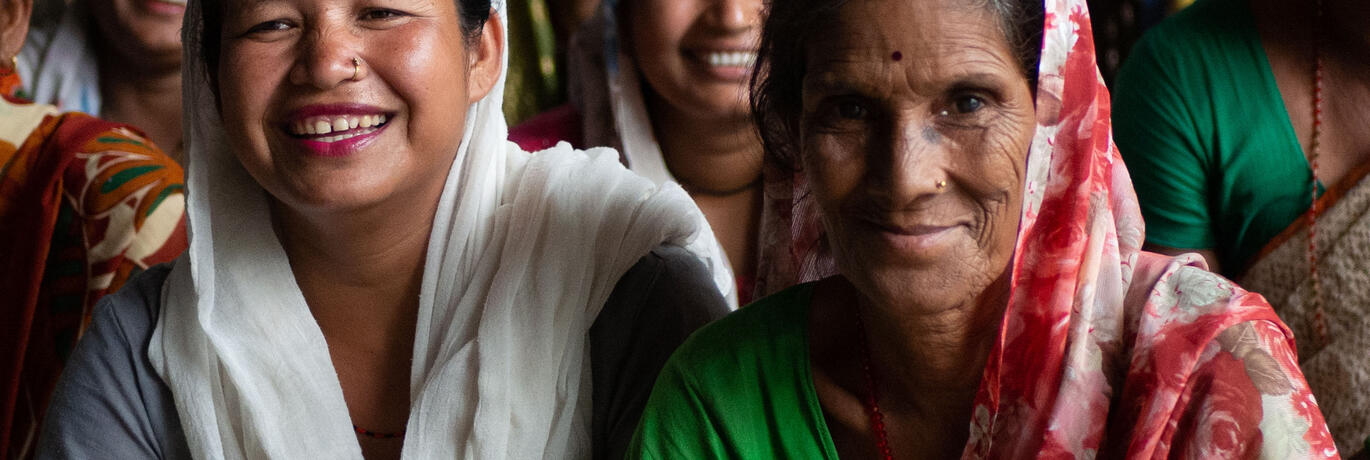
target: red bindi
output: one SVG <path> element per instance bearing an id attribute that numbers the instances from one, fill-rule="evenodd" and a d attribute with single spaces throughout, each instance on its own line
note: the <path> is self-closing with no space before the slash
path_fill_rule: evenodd
<path id="1" fill-rule="evenodd" d="M 891 56 L 891 58 L 895 61 L 900 61 L 902 58 L 902 53 L 899 51 L 894 51 Z"/>

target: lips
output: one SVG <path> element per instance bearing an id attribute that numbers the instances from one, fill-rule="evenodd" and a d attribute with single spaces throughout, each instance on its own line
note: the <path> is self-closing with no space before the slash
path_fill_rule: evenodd
<path id="1" fill-rule="evenodd" d="M 382 132 L 389 124 L 394 114 L 372 106 L 348 103 L 344 104 L 313 105 L 300 108 L 289 113 L 281 123 L 281 129 L 299 145 L 305 148 L 307 152 L 320 156 L 337 157 L 346 156 L 359 152 Z"/>
<path id="2" fill-rule="evenodd" d="M 155 15 L 170 16 L 179 16 L 183 14 L 186 6 L 186 0 L 146 0 L 142 3 L 144 10 Z"/>

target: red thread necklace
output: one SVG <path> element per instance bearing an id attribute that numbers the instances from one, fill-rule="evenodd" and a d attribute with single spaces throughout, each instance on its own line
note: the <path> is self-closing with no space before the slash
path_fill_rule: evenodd
<path id="1" fill-rule="evenodd" d="M 1318 171 L 1322 133 L 1324 101 L 1323 95 L 1324 81 L 1324 62 L 1322 36 L 1317 30 L 1324 17 L 1323 0 L 1317 0 L 1317 15 L 1313 25 L 1314 35 L 1313 42 L 1315 58 L 1314 75 L 1314 104 L 1313 109 L 1314 121 L 1309 160 L 1312 177 L 1310 210 L 1307 214 L 1308 243 L 1307 254 L 1312 292 L 1314 322 L 1313 326 L 1320 346 L 1325 346 L 1328 342 L 1326 323 L 1322 299 L 1320 279 L 1318 275 L 1318 263 L 1316 237 L 1316 222 L 1321 210 L 1318 199 L 1318 185 L 1320 181 Z"/>
<path id="2" fill-rule="evenodd" d="M 869 416 L 871 425 L 876 438 L 877 447 L 885 460 L 893 460 L 892 452 L 889 443 L 882 413 L 878 405 L 877 386 L 874 375 L 870 350 L 861 313 L 858 306 L 855 316 L 859 333 L 859 340 L 862 352 L 862 364 L 867 388 L 867 392 L 865 401 L 866 411 Z"/>
<path id="3" fill-rule="evenodd" d="M 374 439 L 387 439 L 402 438 L 405 434 L 407 430 L 401 430 L 397 432 L 376 432 L 365 429 L 357 425 L 353 424 L 354 431 L 359 435 Z"/>

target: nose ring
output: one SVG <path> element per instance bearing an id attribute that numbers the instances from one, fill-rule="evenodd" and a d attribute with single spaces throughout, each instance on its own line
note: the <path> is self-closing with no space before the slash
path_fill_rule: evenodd
<path id="1" fill-rule="evenodd" d="M 945 191 L 947 184 L 945 180 L 937 180 L 934 185 L 938 192 L 940 192 Z"/>
<path id="2" fill-rule="evenodd" d="M 358 80 L 361 61 L 359 57 L 353 57 L 352 62 L 354 66 L 354 72 L 351 78 L 354 81 Z"/>

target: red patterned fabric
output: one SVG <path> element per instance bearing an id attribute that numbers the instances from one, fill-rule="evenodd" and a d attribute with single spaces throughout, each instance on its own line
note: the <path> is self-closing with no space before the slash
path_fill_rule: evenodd
<path id="1" fill-rule="evenodd" d="M 1197 255 L 1172 258 L 1139 251 L 1145 231 L 1130 179 L 1111 139 L 1109 96 L 1097 69 L 1085 0 L 1046 0 L 1045 30 L 1036 101 L 1038 127 L 1028 156 L 1023 215 L 1013 266 L 1011 297 L 977 394 L 965 458 L 1336 458 L 1338 454 L 1296 361 L 1293 336 L 1263 299 L 1207 271 Z M 781 174 L 768 169 L 766 226 L 781 232 L 768 232 L 759 285 L 764 294 L 834 273 L 813 202 L 800 176 Z"/>
<path id="2" fill-rule="evenodd" d="M 0 361 L 0 458 L 26 458 L 31 455 L 47 402 L 65 360 L 84 329 L 99 298 L 118 289 L 133 274 L 152 265 L 173 260 L 185 249 L 183 172 L 179 166 L 134 130 L 78 113 L 58 114 L 53 107 L 30 104 L 6 97 L 0 103 L 0 255 Z"/>

